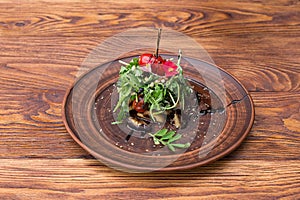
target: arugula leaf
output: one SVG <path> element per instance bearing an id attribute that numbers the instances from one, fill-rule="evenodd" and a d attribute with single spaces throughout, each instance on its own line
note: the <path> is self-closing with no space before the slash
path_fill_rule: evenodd
<path id="1" fill-rule="evenodd" d="M 165 128 L 158 131 L 154 134 L 149 133 L 149 135 L 153 138 L 154 144 L 159 145 L 157 144 L 167 145 L 167 146 L 171 151 L 175 152 L 176 149 L 174 148 L 188 148 L 190 145 L 190 143 L 183 144 L 177 143 L 173 143 L 173 142 L 178 140 L 183 136 L 180 134 L 176 134 L 176 132 L 172 130 L 171 131 L 167 131 L 169 130 Z"/>
<path id="2" fill-rule="evenodd" d="M 175 131 L 170 131 L 162 137 L 161 140 L 171 139 L 176 133 Z"/>
<path id="3" fill-rule="evenodd" d="M 156 133 L 154 134 L 156 138 L 157 137 L 161 137 L 165 135 L 168 131 L 167 129 L 162 129 L 160 130 Z"/>
<path id="4" fill-rule="evenodd" d="M 127 72 L 127 68 L 123 66 L 122 65 L 119 73 L 120 74 L 125 74 L 123 73 Z"/>
<path id="5" fill-rule="evenodd" d="M 190 145 L 190 143 L 186 143 L 184 144 L 172 144 L 173 147 L 182 148 L 188 148 Z"/>
<path id="6" fill-rule="evenodd" d="M 159 145 L 160 143 L 159 139 L 158 139 L 155 137 L 153 138 L 154 144 Z"/>
<path id="7" fill-rule="evenodd" d="M 168 140 L 168 143 L 171 143 L 175 141 L 180 139 L 182 136 L 183 135 L 178 134 Z"/>
<path id="8" fill-rule="evenodd" d="M 168 148 L 172 151 L 175 152 L 175 149 L 173 145 L 171 144 L 167 144 Z"/>

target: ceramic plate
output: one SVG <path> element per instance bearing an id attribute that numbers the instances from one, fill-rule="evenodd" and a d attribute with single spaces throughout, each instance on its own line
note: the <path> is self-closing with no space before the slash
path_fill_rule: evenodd
<path id="1" fill-rule="evenodd" d="M 118 99 L 118 95 L 115 85 L 117 81 L 121 64 L 116 60 L 106 63 L 91 70 L 78 79 L 66 94 L 63 106 L 63 120 L 68 131 L 76 142 L 96 158 L 110 167 L 125 171 L 134 172 L 166 171 L 187 169 L 203 165 L 216 160 L 228 154 L 238 147 L 245 138 L 252 127 L 254 116 L 254 108 L 251 98 L 246 90 L 237 79 L 225 71 L 214 65 L 203 61 L 191 58 L 184 58 L 181 64 L 186 78 L 195 92 L 195 98 L 199 104 L 193 115 L 185 119 L 188 123 L 178 130 L 184 142 L 190 142 L 191 146 L 187 149 L 179 149 L 174 152 L 163 146 L 154 145 L 152 140 L 147 131 L 139 131 L 130 129 L 125 122 L 120 125 L 112 125 L 116 114 L 112 111 Z M 138 56 L 121 58 L 127 63 L 134 57 Z M 173 57 L 170 55 L 163 55 L 163 57 Z"/>

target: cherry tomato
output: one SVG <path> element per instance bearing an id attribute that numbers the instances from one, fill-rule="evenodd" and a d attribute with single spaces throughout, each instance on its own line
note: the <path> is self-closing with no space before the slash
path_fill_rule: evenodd
<path id="1" fill-rule="evenodd" d="M 151 65 L 151 71 L 155 74 L 159 75 L 160 76 L 164 76 L 165 74 L 165 72 L 162 64 L 156 63 L 155 63 Z"/>
<path id="2" fill-rule="evenodd" d="M 145 66 L 147 64 L 151 64 L 151 71 L 156 74 L 162 76 L 164 75 L 164 70 L 162 66 L 166 61 L 160 56 L 156 57 L 152 54 L 147 53 L 143 54 L 139 57 L 139 65 L 141 66 Z"/>
<path id="3" fill-rule="evenodd" d="M 138 98 L 138 102 L 135 100 L 134 100 L 132 105 L 133 109 L 140 113 L 142 113 L 146 111 L 145 109 L 146 105 L 145 106 L 144 100 L 143 98 L 139 96 Z"/>
<path id="4" fill-rule="evenodd" d="M 154 57 L 156 58 L 155 63 L 161 64 L 165 62 L 165 60 L 160 56 L 156 57 L 158 58 Z"/>
<path id="5" fill-rule="evenodd" d="M 147 65 L 145 64 L 150 63 L 150 61 L 153 55 L 151 54 L 142 54 L 139 58 L 139 65 L 142 66 Z"/>
<path id="6" fill-rule="evenodd" d="M 147 64 L 152 64 L 156 63 L 161 64 L 159 63 L 164 63 L 165 60 L 160 56 L 159 56 L 156 58 L 153 54 L 145 53 L 146 54 L 142 54 L 139 58 L 139 65 L 142 66 L 146 65 Z"/>

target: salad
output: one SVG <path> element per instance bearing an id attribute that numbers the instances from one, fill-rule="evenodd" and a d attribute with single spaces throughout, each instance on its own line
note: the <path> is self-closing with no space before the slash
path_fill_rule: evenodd
<path id="1" fill-rule="evenodd" d="M 119 99 L 117 104 L 114 109 L 114 112 L 120 108 L 117 120 L 114 124 L 122 123 L 122 121 L 128 117 L 126 113 L 130 113 L 131 116 L 136 115 L 142 118 L 146 118 L 143 120 L 137 121 L 137 125 L 142 126 L 146 126 L 149 120 L 161 122 L 163 122 L 162 115 L 160 114 L 174 114 L 173 121 L 171 123 L 178 129 L 180 125 L 178 109 L 184 109 L 185 105 L 185 96 L 192 92 L 192 90 L 183 76 L 182 69 L 180 66 L 181 53 L 179 57 L 177 64 L 174 63 L 170 60 L 164 60 L 160 55 L 157 59 L 153 54 L 143 54 L 138 58 L 134 58 L 128 63 L 121 61 L 119 62 L 123 64 L 119 73 L 119 79 L 117 83 L 117 90 L 119 94 Z"/>
<path id="2" fill-rule="evenodd" d="M 119 74 L 119 78 L 116 85 L 119 98 L 114 110 L 117 114 L 116 121 L 112 124 L 118 124 L 126 122 L 132 128 L 138 130 L 146 130 L 154 124 L 165 124 L 164 128 L 154 133 L 149 133 L 155 144 L 167 145 L 171 151 L 175 151 L 175 148 L 188 148 L 191 143 L 179 144 L 178 142 L 181 137 L 181 135 L 175 132 L 184 124 L 182 114 L 186 108 L 186 98 L 192 94 L 193 90 L 189 85 L 187 81 L 184 77 L 182 68 L 180 65 L 182 54 L 179 49 L 178 61 L 175 63 L 170 59 L 165 59 L 158 55 L 147 53 L 143 54 L 127 63 L 123 61 L 119 61 L 122 65 Z"/>

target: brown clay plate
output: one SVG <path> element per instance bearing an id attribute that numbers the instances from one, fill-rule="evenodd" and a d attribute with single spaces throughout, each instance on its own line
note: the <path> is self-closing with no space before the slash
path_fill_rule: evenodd
<path id="1" fill-rule="evenodd" d="M 197 59 L 185 58 L 181 63 L 185 75 L 195 92 L 195 97 L 198 103 L 198 107 L 191 116 L 186 116 L 187 125 L 177 132 L 183 135 L 182 142 L 190 142 L 191 146 L 187 149 L 172 152 L 166 147 L 154 145 L 152 140 L 146 131 L 138 131 L 130 129 L 125 123 L 118 125 L 111 125 L 116 114 L 112 111 L 117 101 L 118 96 L 115 85 L 118 79 L 120 64 L 117 60 L 103 64 L 89 71 L 78 79 L 66 94 L 63 105 L 63 120 L 68 131 L 75 141 L 92 155 L 108 166 L 120 170 L 133 172 L 169 171 L 187 169 L 203 165 L 216 160 L 228 154 L 238 147 L 247 135 L 251 128 L 254 120 L 254 107 L 250 96 L 241 83 L 230 74 L 214 65 Z M 137 56 L 122 58 L 126 63 Z M 173 57 L 164 54 L 164 58 Z"/>

